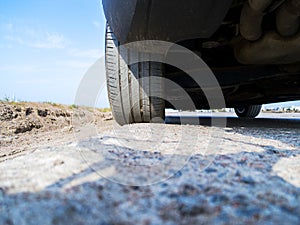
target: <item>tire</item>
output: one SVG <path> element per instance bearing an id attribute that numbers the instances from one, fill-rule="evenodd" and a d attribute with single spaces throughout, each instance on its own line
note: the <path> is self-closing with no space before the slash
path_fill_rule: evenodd
<path id="1" fill-rule="evenodd" d="M 134 52 L 123 47 L 120 47 L 120 44 L 107 24 L 106 35 L 106 75 L 109 101 L 115 121 L 121 125 L 136 123 L 163 122 L 165 117 L 165 103 L 163 98 L 153 97 L 150 96 L 151 93 L 156 96 L 163 96 L 163 84 L 162 79 L 153 79 L 154 76 L 158 77 L 162 77 L 162 64 L 155 62 L 141 62 L 130 65 L 129 61 L 134 58 L 141 59 L 145 53 Z"/>
<path id="2" fill-rule="evenodd" d="M 262 105 L 249 105 L 251 106 L 247 106 L 237 107 L 234 109 L 236 114 L 239 118 L 247 118 L 252 119 L 250 118 L 255 118 L 260 114 L 262 107 Z"/>

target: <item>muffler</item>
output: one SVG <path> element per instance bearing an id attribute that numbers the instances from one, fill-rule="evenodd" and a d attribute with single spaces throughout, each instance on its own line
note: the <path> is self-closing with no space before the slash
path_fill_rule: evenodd
<path id="1" fill-rule="evenodd" d="M 236 58 L 240 63 L 245 64 L 287 64 L 296 63 L 300 62 L 300 32 L 292 37 L 283 37 L 275 32 L 270 32 L 263 37 L 259 40 L 255 42 L 251 42 L 246 40 L 241 40 L 237 45 L 236 43 L 234 49 Z"/>

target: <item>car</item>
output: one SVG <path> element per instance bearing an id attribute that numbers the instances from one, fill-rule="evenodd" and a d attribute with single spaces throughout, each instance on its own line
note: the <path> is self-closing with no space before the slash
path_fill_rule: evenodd
<path id="1" fill-rule="evenodd" d="M 204 92 L 194 80 L 184 71 L 171 65 L 160 62 L 146 61 L 130 64 L 128 58 L 136 56 L 130 51 L 119 47 L 125 44 L 148 40 L 153 40 L 169 42 L 184 47 L 200 57 L 213 72 L 223 96 L 226 107 L 235 109 L 236 114 L 242 118 L 255 118 L 260 113 L 262 104 L 299 100 L 300 96 L 300 34 L 299 29 L 300 19 L 300 0 L 148 0 L 103 0 L 103 6 L 107 21 L 106 42 L 106 70 L 109 100 L 115 120 L 120 124 L 159 122 L 164 121 L 166 107 L 192 111 L 184 104 L 186 96 L 174 99 L 171 104 L 160 96 L 172 96 L 177 92 L 165 87 L 163 82 L 154 82 L 152 77 L 163 77 L 177 84 L 186 91 L 197 109 L 209 109 L 210 105 Z M 147 93 L 156 93 L 158 97 L 152 97 Z"/>

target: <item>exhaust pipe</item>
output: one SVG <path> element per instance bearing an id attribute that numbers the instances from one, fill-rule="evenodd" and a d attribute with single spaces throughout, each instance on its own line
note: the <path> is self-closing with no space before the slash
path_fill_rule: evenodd
<path id="1" fill-rule="evenodd" d="M 238 61 L 243 64 L 261 64 L 259 65 L 268 64 L 285 64 L 298 63 L 300 60 L 300 32 L 296 35 L 292 37 L 283 37 L 275 32 L 271 32 L 267 34 L 262 38 L 258 41 L 254 42 L 250 42 L 246 40 L 241 40 L 240 43 L 235 45 L 235 56 Z"/>
<path id="2" fill-rule="evenodd" d="M 263 18 L 265 14 L 265 10 L 270 6 L 273 0 L 247 0 L 249 1 L 244 4 L 244 6 L 242 10 L 240 21 L 240 32 L 243 38 L 244 37 L 246 40 L 251 41 L 255 41 L 259 39 L 262 35 L 262 24 Z"/>
<path id="3" fill-rule="evenodd" d="M 278 10 L 276 18 L 276 23 L 279 34 L 286 37 L 295 35 L 299 29 L 300 21 L 300 1 L 298 0 L 287 0 L 279 10 Z"/>

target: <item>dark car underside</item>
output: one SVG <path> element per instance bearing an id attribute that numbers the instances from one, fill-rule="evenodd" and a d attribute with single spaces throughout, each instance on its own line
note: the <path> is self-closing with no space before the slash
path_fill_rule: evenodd
<path id="1" fill-rule="evenodd" d="M 214 73 L 222 89 L 227 107 L 237 107 L 249 105 L 259 105 L 269 103 L 288 101 L 300 99 L 300 34 L 299 30 L 300 18 L 300 0 L 294 0 L 171 0 L 103 0 L 103 5 L 110 29 L 121 44 L 141 40 L 161 40 L 176 43 L 189 49 L 201 57 Z M 193 99 L 197 108 L 209 108 L 208 103 L 200 87 L 182 71 L 169 65 L 164 65 L 164 77 L 174 81 L 186 90 Z M 172 96 L 176 90 L 167 90 L 164 95 Z M 177 99 L 183 103 L 186 99 Z M 166 102 L 166 107 L 173 107 Z"/>

